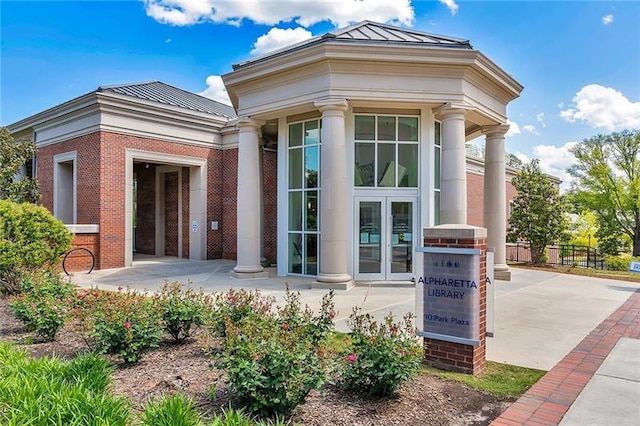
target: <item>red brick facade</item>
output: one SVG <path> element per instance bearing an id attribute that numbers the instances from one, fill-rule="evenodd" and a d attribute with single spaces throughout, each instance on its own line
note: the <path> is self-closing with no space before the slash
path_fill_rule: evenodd
<path id="1" fill-rule="evenodd" d="M 467 221 L 469 225 L 483 227 L 484 201 L 484 176 L 476 173 L 471 173 L 467 172 Z M 511 182 L 507 181 L 506 184 L 506 201 L 505 208 L 507 220 L 509 216 L 509 207 L 510 203 L 515 197 L 516 191 Z"/>

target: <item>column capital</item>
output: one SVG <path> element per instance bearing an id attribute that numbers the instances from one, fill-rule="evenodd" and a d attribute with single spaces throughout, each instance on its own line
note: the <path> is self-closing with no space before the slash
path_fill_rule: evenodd
<path id="1" fill-rule="evenodd" d="M 262 120 L 258 120 L 248 117 L 240 117 L 236 122 L 237 127 L 242 131 L 259 131 L 261 126 L 266 123 Z"/>
<path id="2" fill-rule="evenodd" d="M 339 111 L 343 113 L 347 111 L 349 107 L 347 100 L 343 98 L 334 99 L 336 98 L 331 98 L 329 99 L 319 100 L 314 102 L 314 104 L 319 111 L 323 113 L 326 111 Z"/>
<path id="3" fill-rule="evenodd" d="M 469 111 L 468 107 L 464 105 L 456 103 L 449 102 L 433 109 L 434 114 L 439 118 L 444 119 L 452 115 L 456 115 L 464 117 Z"/>
<path id="4" fill-rule="evenodd" d="M 510 127 L 508 124 L 500 124 L 502 125 L 482 126 L 482 133 L 488 138 L 504 138 Z"/>

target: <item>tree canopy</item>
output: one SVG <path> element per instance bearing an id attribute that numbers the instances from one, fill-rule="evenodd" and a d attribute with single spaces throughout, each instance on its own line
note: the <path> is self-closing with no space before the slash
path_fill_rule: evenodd
<path id="1" fill-rule="evenodd" d="M 15 179 L 19 174 L 21 168 L 27 161 L 31 159 L 36 150 L 35 144 L 31 140 L 19 141 L 15 141 L 6 127 L 0 128 L 0 199 L 5 199 L 19 203 L 22 202 L 29 202 L 34 203 L 38 201 L 40 197 L 39 187 L 36 180 L 25 176 L 19 179 Z"/>
<path id="2" fill-rule="evenodd" d="M 634 257 L 640 255 L 640 130 L 633 131 L 625 130 L 607 135 L 600 134 L 585 140 L 571 149 L 578 163 L 569 169 L 569 173 L 576 178 L 572 188 L 573 198 L 581 209 L 589 209 L 595 212 L 599 220 L 598 239 L 607 251 L 615 251 L 625 235 L 632 241 Z"/>
<path id="3" fill-rule="evenodd" d="M 521 241 L 529 243 L 531 252 L 532 262 L 537 264 L 544 262 L 544 251 L 546 246 L 554 243 L 564 238 L 568 225 L 567 215 L 568 209 L 568 204 L 550 177 L 543 173 L 539 165 L 539 160 L 535 159 L 528 164 L 524 165 L 512 180 L 513 185 L 517 191 L 517 195 L 513 200 L 513 208 L 509 219 L 508 240 L 512 242 Z"/>

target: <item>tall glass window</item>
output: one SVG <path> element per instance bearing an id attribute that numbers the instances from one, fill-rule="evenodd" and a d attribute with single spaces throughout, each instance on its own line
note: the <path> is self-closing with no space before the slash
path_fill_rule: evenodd
<path id="1" fill-rule="evenodd" d="M 435 122 L 434 157 L 434 225 L 440 225 L 440 207 L 441 185 L 441 122 Z"/>
<path id="2" fill-rule="evenodd" d="M 288 272 L 292 274 L 311 275 L 317 275 L 318 271 L 319 241 L 319 228 L 320 166 L 321 121 L 317 119 L 289 124 L 288 147 L 288 212 L 289 216 L 288 227 Z"/>
<path id="3" fill-rule="evenodd" d="M 372 115 L 355 115 L 355 149 L 354 186 L 359 187 L 402 188 L 418 188 L 418 117 L 406 116 Z"/>

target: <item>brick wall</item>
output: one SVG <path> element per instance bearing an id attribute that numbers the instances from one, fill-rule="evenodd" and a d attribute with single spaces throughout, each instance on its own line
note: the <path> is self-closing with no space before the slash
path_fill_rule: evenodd
<path id="1" fill-rule="evenodd" d="M 473 173 L 467 173 L 467 223 L 470 225 L 482 227 L 484 226 L 483 211 L 484 213 L 484 177 L 485 176 Z M 509 215 L 509 204 L 516 194 L 516 190 L 510 182 L 506 182 L 506 202 L 505 207 L 506 215 L 507 219 Z"/>
<path id="2" fill-rule="evenodd" d="M 226 259 L 236 259 L 237 249 L 237 189 L 238 149 L 223 150 L 222 198 L 222 219 L 220 223 L 220 228 L 222 236 L 222 257 Z"/>
<path id="3" fill-rule="evenodd" d="M 190 227 L 189 215 L 190 209 L 189 203 L 190 197 L 190 173 L 188 167 L 183 167 L 180 172 L 182 175 L 182 221 L 181 225 L 182 241 L 182 252 L 181 257 L 189 259 L 189 249 Z M 197 232 L 203 232 L 207 228 L 206 224 L 200 224 L 201 229 Z"/>
<path id="4" fill-rule="evenodd" d="M 277 259 L 277 152 L 263 151 L 263 201 L 264 221 L 263 225 L 264 241 L 264 255 L 270 263 L 276 263 Z"/>
<path id="5" fill-rule="evenodd" d="M 141 163 L 143 164 L 134 164 L 134 172 L 137 182 L 137 211 L 136 234 L 136 246 L 137 253 L 151 255 L 155 255 L 156 251 L 155 244 L 155 215 L 156 217 L 155 207 L 156 199 L 155 178 L 156 164 Z"/>
<path id="6" fill-rule="evenodd" d="M 178 256 L 178 232 L 179 228 L 178 219 L 178 172 L 170 172 L 164 174 L 165 206 L 164 204 L 165 221 L 164 225 L 165 239 L 165 256 Z"/>
<path id="7" fill-rule="evenodd" d="M 90 254 L 83 250 L 76 250 L 71 252 L 64 261 L 64 266 L 68 272 L 88 272 L 91 268 L 92 260 Z M 99 234 L 75 234 L 72 243 L 72 250 L 76 248 L 84 248 L 92 252 L 96 261 L 99 257 Z"/>

